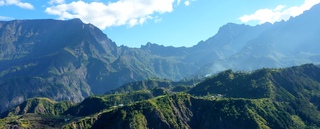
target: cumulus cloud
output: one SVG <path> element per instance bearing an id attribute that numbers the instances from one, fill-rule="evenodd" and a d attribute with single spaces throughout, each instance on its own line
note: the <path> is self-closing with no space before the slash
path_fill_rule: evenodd
<path id="1" fill-rule="evenodd" d="M 149 19 L 153 19 L 152 15 L 157 13 L 160 14 L 174 11 L 173 10 L 173 4 L 175 0 L 120 0 L 116 2 L 110 2 L 106 4 L 101 2 L 95 2 L 87 3 L 83 1 L 76 1 L 66 4 L 67 3 L 60 4 L 46 8 L 45 12 L 49 14 L 55 15 L 59 16 L 59 19 L 65 19 L 80 18 L 83 22 L 87 23 L 91 23 L 102 29 L 113 26 L 118 26 L 125 25 L 132 26 L 145 23 Z"/>
<path id="2" fill-rule="evenodd" d="M 187 0 L 183 3 L 187 6 L 191 5 L 190 4 L 190 1 Z"/>
<path id="3" fill-rule="evenodd" d="M 18 7 L 26 9 L 34 9 L 34 6 L 32 4 L 28 3 L 22 2 L 19 0 L 0 0 L 0 6 L 8 5 L 6 6 L 13 5 L 18 6 Z"/>
<path id="4" fill-rule="evenodd" d="M 246 23 L 252 21 L 258 21 L 260 25 L 261 24 L 268 22 L 272 23 L 278 22 L 284 20 L 286 21 L 290 19 L 290 17 L 295 17 L 301 14 L 305 11 L 310 9 L 313 6 L 319 3 L 320 3 L 320 0 L 305 0 L 305 2 L 300 6 L 295 6 L 287 8 L 286 7 L 285 5 L 278 5 L 276 8 L 272 9 L 263 9 L 257 10 L 254 14 L 246 15 L 243 16 L 239 18 L 242 21 L 240 22 Z"/>
<path id="5" fill-rule="evenodd" d="M 276 11 L 280 11 L 286 7 L 285 5 L 279 5 L 273 10 Z"/>
<path id="6" fill-rule="evenodd" d="M 165 13 L 169 13 L 173 11 L 173 5 L 177 3 L 178 5 L 182 0 L 120 0 L 113 2 L 104 3 L 99 1 L 91 2 L 87 2 L 79 0 L 80 1 L 74 1 L 66 4 L 64 0 L 50 0 L 49 3 L 51 6 L 46 8 L 45 12 L 52 15 L 57 15 L 59 19 L 66 20 L 64 19 L 80 18 L 84 22 L 93 24 L 101 29 L 104 29 L 108 27 L 115 26 L 119 26 L 126 25 L 130 27 L 137 25 L 141 25 L 150 20 L 154 20 L 154 22 L 160 22 L 161 20 L 158 15 Z M 184 4 L 187 5 L 196 0 L 185 0 Z"/>

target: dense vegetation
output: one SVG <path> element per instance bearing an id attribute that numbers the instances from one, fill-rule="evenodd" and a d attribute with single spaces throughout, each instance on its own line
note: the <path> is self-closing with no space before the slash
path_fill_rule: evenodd
<path id="1" fill-rule="evenodd" d="M 66 110 L 75 105 L 74 103 L 70 101 L 56 102 L 47 98 L 31 98 L 33 99 L 29 99 L 23 103 L 14 108 L 11 109 L 3 113 L 2 113 L 0 117 L 4 117 L 18 115 L 23 115 L 28 113 L 32 113 L 42 115 L 59 115 L 65 112 Z"/>
<path id="2" fill-rule="evenodd" d="M 320 128 L 320 68 L 312 64 L 307 64 L 283 69 L 262 69 L 250 72 L 235 72 L 228 70 L 207 78 L 186 92 L 174 92 L 172 87 L 156 86 L 152 82 L 150 87 L 143 90 L 113 94 L 109 94 L 89 97 L 80 103 L 74 105 L 67 102 L 57 103 L 47 99 L 32 99 L 1 115 L 6 117 L 0 120 L 0 125 L 7 127 L 34 127 L 36 126 L 47 127 L 49 122 L 50 127 L 59 128 L 160 128 L 229 128 L 229 129 L 250 128 Z M 141 84 L 141 82 L 135 82 L 130 84 Z M 41 118 L 38 122 L 35 118 Z M 31 113 L 39 116 L 29 115 Z"/>
<path id="3" fill-rule="evenodd" d="M 187 94 L 177 94 L 175 95 L 161 97 L 137 103 L 133 105 L 123 107 L 116 110 L 108 111 L 99 115 L 95 121 L 91 126 L 93 128 L 154 128 L 156 129 L 167 128 L 219 128 L 223 129 L 226 128 L 230 129 L 243 128 L 290 128 L 307 127 L 297 116 L 287 113 L 283 108 L 281 104 L 275 103 L 267 99 L 256 100 L 248 99 L 229 99 L 211 100 L 195 98 Z M 73 123 L 65 127 L 72 127 L 77 123 Z M 88 118 L 81 121 L 86 121 L 93 118 Z"/>
<path id="4" fill-rule="evenodd" d="M 150 99 L 154 97 L 154 96 L 166 94 L 164 92 L 158 93 L 153 93 L 157 91 L 155 88 L 154 92 L 146 90 L 138 91 L 127 93 L 116 94 L 106 95 L 95 96 L 91 96 L 87 98 L 76 106 L 72 107 L 63 114 L 77 116 L 86 116 L 91 114 L 98 113 L 106 109 L 117 107 L 120 107 L 124 105 L 132 104 L 135 102 Z"/>
<path id="5" fill-rule="evenodd" d="M 114 90 L 107 92 L 107 94 L 127 93 L 129 92 L 141 90 L 151 90 L 155 88 L 164 88 L 170 90 L 171 90 L 174 92 L 184 91 L 188 91 L 190 88 L 202 80 L 197 78 L 192 78 L 186 79 L 176 82 L 165 79 L 152 78 L 147 80 L 133 82 L 125 84 Z"/>

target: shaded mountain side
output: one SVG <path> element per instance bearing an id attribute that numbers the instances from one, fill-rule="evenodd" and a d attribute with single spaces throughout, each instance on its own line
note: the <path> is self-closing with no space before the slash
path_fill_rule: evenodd
<path id="1" fill-rule="evenodd" d="M 13 106 L 21 103 L 28 98 L 37 97 L 47 97 L 56 100 L 71 100 L 75 102 L 79 102 L 85 98 L 93 94 L 102 94 L 112 89 L 114 89 L 126 83 L 143 80 L 154 77 L 161 78 L 166 78 L 174 80 L 178 80 L 182 78 L 186 75 L 192 75 L 198 68 L 183 62 L 179 61 L 179 57 L 166 58 L 158 55 L 153 55 L 150 51 L 125 47 L 119 47 L 105 35 L 102 31 L 90 24 L 85 24 L 78 19 L 64 21 L 54 20 L 18 20 L 1 22 L 0 33 L 0 91 L 4 91 L 0 100 L 0 113 Z M 12 87 L 24 90 L 28 92 L 12 91 Z M 59 89 L 49 93 L 47 89 Z"/>
<path id="2" fill-rule="evenodd" d="M 198 66 L 193 65 L 187 62 L 180 61 L 183 57 L 179 55 L 164 56 L 160 55 L 153 54 L 153 52 L 148 50 L 141 49 L 135 48 L 130 48 L 122 46 L 121 48 L 120 46 L 120 55 L 117 59 L 117 60 L 112 63 L 112 66 L 118 71 L 127 71 L 127 69 L 131 71 L 132 72 L 125 75 L 129 75 L 134 78 L 140 77 L 140 79 L 136 79 L 136 81 L 144 80 L 150 78 L 155 78 L 168 79 L 177 81 L 181 79 L 186 76 L 190 76 L 195 72 L 198 70 Z M 118 80 L 123 82 L 121 84 L 122 86 L 124 83 L 122 80 Z M 131 81 L 125 81 L 125 83 L 130 82 Z"/>
<path id="3" fill-rule="evenodd" d="M 82 81 L 75 77 L 73 77 L 74 82 L 71 83 L 72 87 L 67 87 L 62 84 L 63 83 L 49 81 L 46 79 L 39 77 L 21 77 L 19 78 L 15 78 L 8 80 L 1 81 L 0 100 L 1 105 L 0 106 L 2 111 L 8 110 L 9 108 L 17 105 L 23 102 L 29 98 L 38 97 L 43 97 L 43 96 L 56 100 L 60 101 L 65 100 L 71 100 L 74 102 L 79 102 L 83 99 L 85 99 L 81 96 L 84 94 L 90 95 L 90 94 L 80 90 L 88 90 L 87 92 L 89 92 L 88 87 L 80 82 Z M 62 81 L 65 81 L 69 78 L 63 77 L 62 78 L 58 78 Z M 81 86 L 78 90 L 77 86 Z"/>
<path id="4" fill-rule="evenodd" d="M 189 48 L 185 47 L 180 47 L 166 46 L 160 45 L 153 43 L 148 42 L 146 45 L 141 45 L 140 49 L 149 51 L 151 54 L 163 57 L 167 57 L 178 56 L 183 57 L 187 56 L 189 52 L 188 51 Z"/>
<path id="5" fill-rule="evenodd" d="M 78 19 L 65 21 L 51 20 L 18 20 L 5 22 L 0 29 L 0 66 L 0 87 L 3 92 L 1 99 L 0 113 L 6 109 L 15 105 L 19 104 L 28 98 L 37 97 L 48 97 L 55 100 L 71 100 L 75 102 L 79 102 L 96 91 L 92 91 L 93 87 L 87 80 L 101 76 L 100 71 L 88 72 L 96 64 L 102 63 L 105 69 L 108 69 L 108 61 L 115 60 L 117 52 L 117 46 L 109 39 L 97 28 L 89 24 L 84 24 Z M 95 85 L 96 89 L 105 89 L 100 85 Z M 91 78 L 86 77 L 90 75 Z"/>
<path id="6" fill-rule="evenodd" d="M 263 32 L 269 29 L 270 26 L 266 25 L 262 26 L 256 26 L 254 27 L 242 24 L 243 25 L 240 25 L 232 23 L 227 23 L 227 24 L 219 28 L 219 30 L 216 35 L 213 36 L 204 41 L 202 41 L 190 48 L 189 49 L 189 54 L 184 60 L 188 62 L 192 62 L 196 63 L 197 66 L 202 66 L 206 64 L 222 60 L 227 58 L 235 54 L 239 51 L 251 40 Z"/>
<path id="7" fill-rule="evenodd" d="M 64 48 L 69 48 L 72 50 L 78 47 L 78 53 L 72 53 L 79 56 L 84 53 L 80 51 L 85 51 L 89 55 L 97 57 L 102 56 L 110 57 L 114 57 L 116 53 L 117 46 L 109 39 L 97 28 L 92 25 L 88 24 L 83 24 L 81 20 L 77 19 L 65 21 L 51 20 L 19 20 L 9 21 L 4 24 L 1 28 L 1 38 L 0 36 L 1 44 L 1 60 L 10 60 L 10 62 L 20 61 L 19 59 L 24 60 L 32 58 L 36 58 L 52 54 Z M 84 47 L 90 47 L 89 42 L 92 48 L 93 49 L 89 50 Z M 78 45 L 83 45 L 82 48 Z M 65 31 L 60 31 L 63 29 Z M 90 54 L 87 52 L 92 52 Z"/>
<path id="8" fill-rule="evenodd" d="M 47 98 L 31 98 L 33 99 L 29 99 L 21 104 L 1 114 L 0 118 L 15 116 L 20 115 L 24 115 L 30 113 L 41 115 L 50 115 L 54 116 L 56 115 L 60 115 L 66 111 L 66 110 L 75 105 L 75 103 L 73 103 L 70 101 L 56 102 Z"/>
<path id="9" fill-rule="evenodd" d="M 232 99 L 210 100 L 200 99 L 184 94 L 177 95 L 167 96 L 152 99 L 134 104 L 135 105 L 126 106 L 113 110 L 104 112 L 91 117 L 84 118 L 78 121 L 64 126 L 64 128 L 140 128 L 153 128 L 157 129 L 164 128 L 216 128 L 220 129 L 227 128 L 229 129 L 236 128 L 302 128 L 307 126 L 298 116 L 290 114 L 284 110 L 284 104 L 273 102 L 267 99 L 256 100 L 248 99 Z"/>
<path id="10" fill-rule="evenodd" d="M 244 42 L 246 42 L 240 49 L 231 55 L 222 60 L 210 63 L 200 69 L 198 73 L 204 76 L 208 74 L 212 74 L 228 69 L 232 69 L 236 71 L 241 70 L 248 71 L 263 68 L 280 68 L 294 66 L 309 63 L 320 64 L 320 53 L 316 49 L 320 47 L 319 44 L 320 39 L 317 35 L 320 31 L 320 19 L 313 17 L 317 17 L 320 10 L 320 4 L 313 6 L 310 10 L 304 12 L 303 14 L 291 19 L 286 22 L 284 21 L 273 24 L 268 23 L 253 27 L 251 34 L 247 31 L 242 31 L 244 34 L 248 33 L 253 35 Z M 257 29 L 259 28 L 266 28 L 264 29 Z M 242 36 L 237 38 L 243 38 Z"/>

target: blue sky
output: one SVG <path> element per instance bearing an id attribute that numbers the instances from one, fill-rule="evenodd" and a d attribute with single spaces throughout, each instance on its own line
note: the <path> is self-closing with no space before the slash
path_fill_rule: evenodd
<path id="1" fill-rule="evenodd" d="M 294 17 L 299 15 L 305 10 L 320 2 L 320 0 L 237 0 L 146 0 L 84 0 L 80 1 L 66 0 L 0 0 L 0 20 L 29 19 L 58 19 L 65 20 L 75 18 L 80 18 L 83 22 L 92 24 L 98 27 L 119 45 L 123 45 L 131 47 L 139 47 L 149 42 L 155 43 L 167 46 L 185 46 L 190 47 L 197 44 L 200 40 L 205 40 L 216 34 L 219 28 L 229 22 L 253 25 L 262 24 L 268 21 L 272 23 L 283 20 L 288 20 L 290 16 Z"/>

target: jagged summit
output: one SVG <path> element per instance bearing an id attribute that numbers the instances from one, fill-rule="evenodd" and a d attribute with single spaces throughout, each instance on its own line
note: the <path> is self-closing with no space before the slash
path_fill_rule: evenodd
<path id="1" fill-rule="evenodd" d="M 79 18 L 73 18 L 75 19 L 70 19 L 66 21 L 72 21 L 79 22 L 83 23 L 81 19 Z"/>

